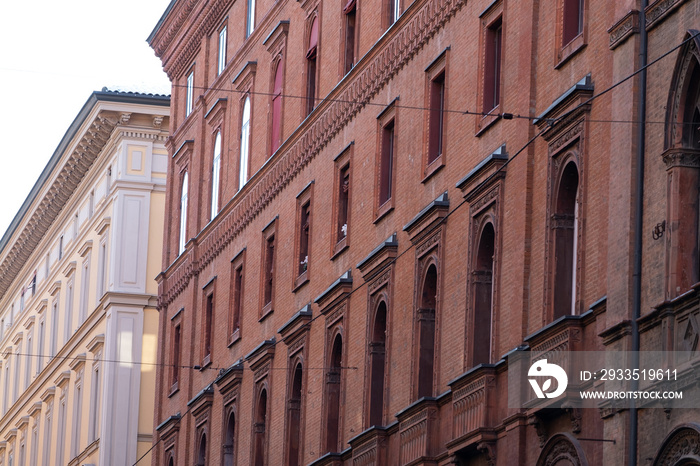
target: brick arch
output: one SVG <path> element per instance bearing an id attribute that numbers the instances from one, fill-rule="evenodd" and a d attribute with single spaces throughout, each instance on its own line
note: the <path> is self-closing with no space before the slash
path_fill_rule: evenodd
<path id="1" fill-rule="evenodd" d="M 552 436 L 545 445 L 536 463 L 537 466 L 589 466 L 584 452 L 578 440 L 570 434 L 566 433 L 559 433 Z"/>
<path id="2" fill-rule="evenodd" d="M 663 441 L 654 461 L 653 466 L 696 466 L 700 465 L 700 425 L 695 423 L 689 423 L 680 425 L 673 429 L 666 437 Z"/>
<path id="3" fill-rule="evenodd" d="M 665 150 L 682 147 L 691 147 L 688 140 L 690 125 L 683 125 L 683 121 L 692 121 L 693 110 L 690 106 L 697 103 L 700 93 L 700 88 L 697 84 L 700 78 L 700 31 L 690 29 L 686 32 L 685 40 L 694 37 L 680 49 L 675 66 L 667 103 L 664 148 Z"/>

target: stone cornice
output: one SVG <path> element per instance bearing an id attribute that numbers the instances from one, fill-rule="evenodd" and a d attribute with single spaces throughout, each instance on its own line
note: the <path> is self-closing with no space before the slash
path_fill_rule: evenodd
<path id="1" fill-rule="evenodd" d="M 32 210 L 27 221 L 0 262 L 0 296 L 4 295 L 54 221 L 58 216 L 108 140 L 117 123 L 116 117 L 110 112 L 99 112 L 75 145 L 73 151 L 59 170 L 50 186 L 45 191 L 42 198 L 37 200 L 36 206 Z"/>
<path id="2" fill-rule="evenodd" d="M 340 83 L 293 132 L 269 161 L 224 208 L 214 221 L 194 241 L 197 253 L 188 254 L 187 258 L 175 261 L 164 273 L 159 304 L 167 306 L 184 288 L 191 277 L 209 264 L 291 181 L 387 83 L 428 41 L 452 17 L 466 4 L 466 0 L 417 0 Z"/>

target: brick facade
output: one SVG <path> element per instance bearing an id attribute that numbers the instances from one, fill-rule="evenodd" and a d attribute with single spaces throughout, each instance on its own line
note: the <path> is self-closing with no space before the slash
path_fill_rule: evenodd
<path id="1" fill-rule="evenodd" d="M 524 345 L 534 354 L 563 350 L 629 349 L 632 316 L 633 214 L 639 77 L 588 101 L 638 68 L 639 18 L 635 1 L 534 2 L 441 0 L 274 1 L 174 0 L 149 39 L 173 84 L 163 268 L 159 278 L 159 357 L 153 464 L 285 464 L 289 465 L 450 464 L 619 464 L 626 460 L 629 409 L 612 406 L 597 410 L 565 405 L 543 409 L 508 409 L 509 352 Z M 691 45 L 649 68 L 641 337 L 643 348 L 671 348 L 681 331 L 692 336 L 698 306 L 688 246 L 671 234 L 656 242 L 648 232 L 666 218 L 666 233 L 683 224 L 686 188 L 696 182 L 686 169 L 673 198 L 674 168 L 694 164 L 692 147 L 664 142 L 668 121 L 684 121 L 685 104 L 669 118 L 665 108 L 671 94 L 684 103 L 697 87 Z M 684 445 L 698 445 L 697 410 L 640 409 L 638 462 L 653 458 L 661 465 Z M 700 29 L 696 1 L 654 1 L 647 13 L 650 61 L 680 43 L 690 29 Z M 226 30 L 226 67 L 218 73 L 222 28 Z M 223 140 L 219 175 L 213 164 L 217 135 Z M 219 209 L 212 209 L 212 188 L 219 176 Z M 687 154 L 688 163 L 663 162 L 677 153 Z M 244 129 L 244 109 L 250 109 L 250 131 Z M 677 57 L 686 53 L 691 73 Z"/>

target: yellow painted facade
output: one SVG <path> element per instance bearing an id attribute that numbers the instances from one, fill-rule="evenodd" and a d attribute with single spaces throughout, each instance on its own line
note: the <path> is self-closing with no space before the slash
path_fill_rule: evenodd
<path id="1" fill-rule="evenodd" d="M 146 454 L 139 464 L 150 464 L 155 382 L 155 368 L 158 326 L 156 274 L 160 271 L 162 246 L 169 107 L 168 97 L 106 91 L 93 93 L 64 137 L 0 244 L 0 466 L 131 465 Z"/>

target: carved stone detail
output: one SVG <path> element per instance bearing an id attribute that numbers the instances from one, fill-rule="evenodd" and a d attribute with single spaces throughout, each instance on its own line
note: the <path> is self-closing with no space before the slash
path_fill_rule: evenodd
<path id="1" fill-rule="evenodd" d="M 539 440 L 539 444 L 540 448 L 544 447 L 547 440 L 548 435 L 546 427 L 543 421 L 539 417 L 535 415 L 528 419 L 528 424 L 534 427 L 537 436 Z"/>
<path id="2" fill-rule="evenodd" d="M 477 445 L 476 449 L 483 454 L 486 458 L 487 462 L 486 461 L 487 466 L 496 466 L 496 449 L 495 442 L 482 442 Z"/>

